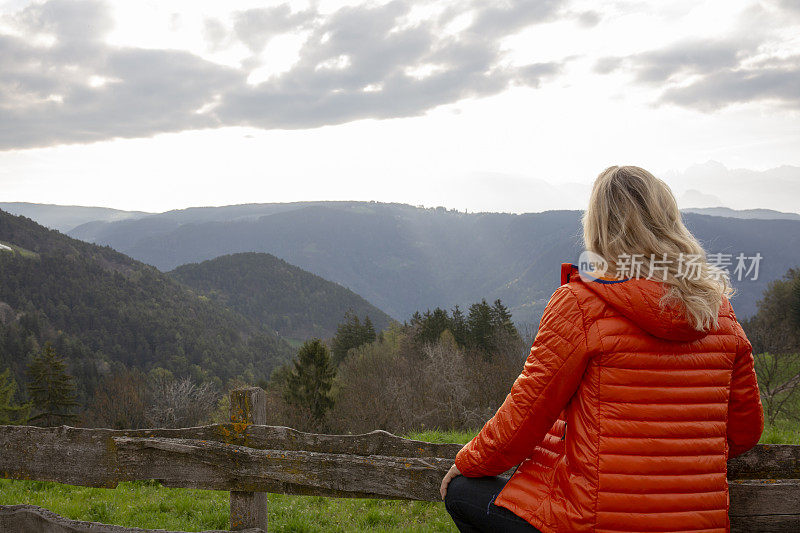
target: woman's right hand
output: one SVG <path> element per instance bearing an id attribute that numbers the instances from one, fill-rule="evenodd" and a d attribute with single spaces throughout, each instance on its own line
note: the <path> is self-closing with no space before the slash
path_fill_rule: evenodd
<path id="1" fill-rule="evenodd" d="M 454 463 L 444 477 L 441 484 L 440 491 L 441 496 L 443 501 L 446 495 L 448 486 L 451 480 L 455 477 L 462 474 L 461 473 Z"/>

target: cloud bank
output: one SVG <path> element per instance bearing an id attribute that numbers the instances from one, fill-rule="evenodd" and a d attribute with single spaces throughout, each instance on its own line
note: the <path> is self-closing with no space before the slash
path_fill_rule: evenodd
<path id="1" fill-rule="evenodd" d="M 502 40 L 532 26 L 566 20 L 589 32 L 606 21 L 606 12 L 571 9 L 569 0 L 453 0 L 430 16 L 415 17 L 415 9 L 429 5 L 421 0 L 394 0 L 382 5 L 357 5 L 324 14 L 313 7 L 294 12 L 288 4 L 234 12 L 226 19 L 206 18 L 201 31 L 211 52 L 239 45 L 251 53 L 238 67 L 222 65 L 188 51 L 112 46 L 105 40 L 114 25 L 112 7 L 100 0 L 52 0 L 0 16 L 0 22 L 16 31 L 0 33 L 0 150 L 93 142 L 116 138 L 146 137 L 161 133 L 229 126 L 289 129 L 312 128 L 358 120 L 419 116 L 443 104 L 498 94 L 514 86 L 537 87 L 557 79 L 575 55 L 526 64 L 509 62 Z M 726 38 L 680 39 L 667 46 L 630 55 L 593 58 L 595 76 L 629 73 L 631 83 L 655 90 L 657 106 L 674 105 L 711 113 L 732 104 L 765 101 L 800 110 L 800 55 L 771 50 L 769 32 L 749 32 L 744 24 L 739 32 Z M 260 56 L 273 38 L 283 35 L 303 35 L 297 61 L 283 72 L 257 83 L 247 82 L 254 70 L 264 65 Z M 756 5 L 743 15 L 765 27 L 779 18 L 788 24 L 800 21 L 796 2 L 776 0 L 772 4 Z"/>
<path id="2" fill-rule="evenodd" d="M 784 42 L 792 40 L 780 32 L 797 31 L 800 20 L 800 3 L 795 0 L 779 0 L 756 3 L 740 13 L 738 26 L 725 38 L 706 38 L 682 39 L 666 47 L 620 57 L 615 56 L 599 58 L 595 64 L 595 72 L 602 74 L 621 71 L 630 73 L 634 82 L 661 90 L 655 105 L 671 104 L 704 112 L 713 112 L 734 104 L 757 102 L 767 102 L 781 107 L 800 110 L 800 54 L 787 52 Z"/>
<path id="3" fill-rule="evenodd" d="M 186 51 L 108 46 L 103 40 L 113 26 L 110 7 L 101 1 L 50 0 L 4 17 L 19 30 L 19 35 L 0 34 L 0 124 L 0 149 L 37 147 L 68 143 L 84 143 L 119 137 L 143 137 L 165 132 L 226 126 L 253 126 L 263 128 L 310 128 L 368 118 L 419 116 L 434 107 L 467 98 L 496 94 L 515 84 L 534 87 L 558 73 L 563 63 L 557 61 L 515 66 L 504 65 L 499 40 L 522 28 L 560 16 L 561 1 L 483 2 L 460 2 L 434 18 L 403 25 L 415 4 L 409 0 L 396 0 L 384 5 L 346 7 L 324 16 L 313 10 L 292 12 L 287 5 L 233 13 L 232 30 L 216 19 L 205 20 L 204 34 L 211 49 L 238 40 L 257 55 L 275 35 L 305 31 L 310 34 L 300 50 L 300 58 L 287 72 L 257 84 L 248 84 L 249 69 L 223 66 Z M 446 33 L 447 25 L 464 12 L 472 13 L 472 23 L 457 33 Z"/>

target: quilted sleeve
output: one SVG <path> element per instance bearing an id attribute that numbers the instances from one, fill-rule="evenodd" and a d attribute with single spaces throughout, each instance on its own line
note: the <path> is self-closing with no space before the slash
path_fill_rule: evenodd
<path id="1" fill-rule="evenodd" d="M 522 462 L 541 442 L 578 387 L 588 361 L 587 340 L 583 314 L 573 291 L 568 285 L 562 285 L 553 294 L 544 311 L 537 335 L 523 369 L 500 408 L 475 437 L 459 451 L 455 459 L 456 466 L 464 476 L 472 477 L 497 475 Z"/>
<path id="2" fill-rule="evenodd" d="M 729 450 L 729 457 L 733 457 L 746 451 L 756 445 L 762 434 L 764 425 L 762 405 L 755 371 L 751 345 L 739 323 L 734 320 L 734 326 L 738 340 L 738 347 L 731 380 L 731 387 L 729 399 L 727 435 Z"/>

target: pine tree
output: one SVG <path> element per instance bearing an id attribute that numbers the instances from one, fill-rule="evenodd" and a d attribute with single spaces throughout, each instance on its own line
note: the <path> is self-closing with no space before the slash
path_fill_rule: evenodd
<path id="1" fill-rule="evenodd" d="M 65 364 L 62 358 L 57 355 L 52 345 L 48 342 L 39 354 L 35 356 L 28 368 L 28 392 L 33 407 L 37 414 L 28 420 L 31 422 L 38 422 L 45 426 L 55 425 L 59 422 L 70 421 L 76 418 L 76 414 L 69 412 L 78 405 L 77 399 L 76 388 L 73 377 L 67 373 Z"/>
<path id="2" fill-rule="evenodd" d="M 492 309 L 488 304 L 484 298 L 480 303 L 476 303 L 470 306 L 467 322 L 469 331 L 468 336 L 469 344 L 483 353 L 487 358 L 490 356 L 492 347 L 492 337 L 494 329 L 493 324 L 493 316 Z"/>
<path id="3" fill-rule="evenodd" d="M 511 335 L 519 335 L 512 321 L 512 316 L 507 307 L 503 305 L 500 299 L 495 300 L 495 301 L 491 311 L 492 313 L 492 323 L 496 330 L 505 332 Z"/>
<path id="4" fill-rule="evenodd" d="M 356 348 L 364 344 L 370 343 L 375 341 L 377 337 L 373 324 L 369 316 L 366 316 L 363 324 L 352 310 L 348 310 L 344 317 L 345 321 L 338 326 L 336 335 L 332 339 L 333 362 L 337 366 L 344 360 L 351 349 Z"/>
<path id="5" fill-rule="evenodd" d="M 337 331 L 332 340 L 333 361 L 338 366 L 345 358 L 350 349 L 358 346 L 360 339 L 360 332 L 362 327 L 358 316 L 352 310 L 348 310 L 344 316 L 344 322 L 337 327 Z"/>
<path id="6" fill-rule="evenodd" d="M 362 344 L 365 343 L 370 343 L 376 341 L 376 333 L 372 322 L 368 315 L 366 314 L 362 330 L 363 340 Z"/>
<path id="7" fill-rule="evenodd" d="M 312 339 L 304 343 L 300 348 L 296 358 L 293 362 L 293 367 L 286 380 L 286 386 L 284 390 L 284 398 L 288 404 L 305 408 L 309 410 L 316 423 L 320 423 L 326 412 L 334 405 L 330 392 L 336 372 L 335 368 L 332 363 L 330 353 L 326 345 L 319 339 Z"/>
<path id="8" fill-rule="evenodd" d="M 468 339 L 468 330 L 466 318 L 457 304 L 451 312 L 450 322 L 448 327 L 459 346 L 466 346 Z"/>
<path id="9" fill-rule="evenodd" d="M 31 404 L 24 404 L 22 405 L 16 404 L 14 399 L 17 389 L 17 383 L 13 376 L 11 376 L 11 369 L 7 368 L 4 372 L 0 373 L 0 425 L 7 425 L 18 424 L 26 422 Z"/>
<path id="10" fill-rule="evenodd" d="M 416 338 L 417 342 L 429 343 L 433 343 L 437 342 L 442 332 L 448 328 L 450 319 L 446 311 L 438 307 L 432 312 L 429 310 L 424 314 Z"/>

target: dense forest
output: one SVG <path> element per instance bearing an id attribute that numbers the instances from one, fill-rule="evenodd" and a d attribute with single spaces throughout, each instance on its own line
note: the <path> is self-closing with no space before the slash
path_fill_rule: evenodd
<path id="1" fill-rule="evenodd" d="M 177 376 L 189 376 L 198 382 L 212 380 L 221 385 L 235 376 L 253 382 L 267 378 L 274 367 L 292 356 L 288 344 L 271 331 L 209 299 L 197 295 L 155 268 L 133 260 L 111 249 L 78 241 L 42 227 L 30 220 L 0 212 L 0 240 L 13 249 L 0 251 L 0 357 L 0 371 L 10 367 L 17 382 L 25 382 L 25 364 L 49 341 L 56 353 L 65 358 L 70 372 L 77 381 L 80 401 L 85 404 L 102 377 L 123 368 L 136 368 L 147 372 L 161 367 Z"/>
<path id="2" fill-rule="evenodd" d="M 262 253 L 241 253 L 223 256 L 197 264 L 183 265 L 167 274 L 203 295 L 278 333 L 285 338 L 304 339 L 311 337 L 329 338 L 333 336 L 342 317 L 342 309 L 347 309 L 358 315 L 368 315 L 376 328 L 383 329 L 388 326 L 392 318 L 357 294 L 340 285 L 305 271 L 270 254 Z"/>

